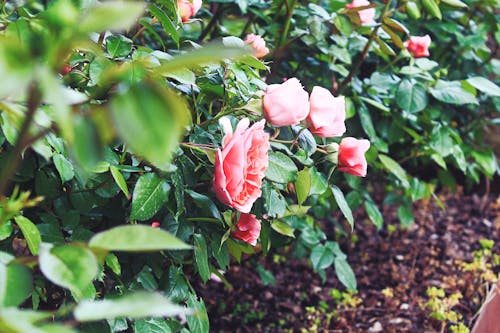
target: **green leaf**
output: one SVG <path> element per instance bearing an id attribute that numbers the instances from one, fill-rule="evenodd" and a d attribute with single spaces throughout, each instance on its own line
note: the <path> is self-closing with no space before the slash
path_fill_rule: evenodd
<path id="1" fill-rule="evenodd" d="M 416 2 L 410 1 L 406 4 L 406 11 L 409 16 L 414 19 L 418 19 L 421 17 L 421 13 L 419 7 Z"/>
<path id="2" fill-rule="evenodd" d="M 132 206 L 130 216 L 131 219 L 136 219 L 141 221 L 146 220 L 155 215 L 168 200 L 171 186 L 165 180 L 160 178 L 154 173 L 148 173 L 141 176 L 138 180 L 133 191 L 132 202 Z"/>
<path id="3" fill-rule="evenodd" d="M 168 299 L 159 293 L 153 293 L 141 291 L 137 291 L 127 295 L 112 299 L 106 299 L 93 301 L 87 300 L 82 300 L 76 307 L 74 311 L 75 319 L 81 322 L 96 321 L 106 319 L 112 319 L 122 317 L 126 317 L 130 319 L 150 317 L 160 317 L 182 315 L 189 313 L 189 310 L 184 307 L 171 303 Z"/>
<path id="4" fill-rule="evenodd" d="M 294 230 L 291 226 L 286 223 L 281 221 L 276 220 L 271 222 L 271 228 L 275 230 L 277 232 L 283 235 L 290 237 L 295 238 L 294 231 Z"/>
<path id="5" fill-rule="evenodd" d="M 327 267 L 331 266 L 334 261 L 334 254 L 330 248 L 321 244 L 317 244 L 312 250 L 310 255 L 310 259 L 312 263 L 313 267 L 316 271 L 327 268 Z"/>
<path id="6" fill-rule="evenodd" d="M 276 280 L 274 276 L 271 272 L 267 270 L 259 263 L 258 262 L 257 268 L 256 268 L 263 285 L 265 286 L 270 285 L 274 287 L 275 285 L 276 287 Z"/>
<path id="7" fill-rule="evenodd" d="M 122 225 L 94 235 L 90 240 L 88 245 L 92 248 L 101 249 L 111 251 L 121 251 L 136 252 L 149 251 L 172 250 L 183 250 L 191 249 L 191 247 L 164 230 L 144 225 Z"/>
<path id="8" fill-rule="evenodd" d="M 119 170 L 114 166 L 110 166 L 110 171 L 115 182 L 119 187 L 128 199 L 129 195 L 130 196 L 128 188 L 125 180 L 123 176 Z"/>
<path id="9" fill-rule="evenodd" d="M 133 326 L 134 330 L 134 333 L 172 333 L 172 330 L 164 319 L 159 319 L 154 318 L 150 319 L 140 319 L 135 321 Z"/>
<path id="10" fill-rule="evenodd" d="M 326 180 L 323 174 L 319 172 L 318 171 L 315 167 L 313 167 L 308 169 L 308 170 L 310 174 L 311 184 L 309 192 L 309 195 L 318 195 L 322 194 L 328 189 L 328 185 Z"/>
<path id="11" fill-rule="evenodd" d="M 208 258 L 207 245 L 204 236 L 200 234 L 193 234 L 194 242 L 194 248 L 195 260 L 198 270 L 199 274 L 205 284 L 209 280 L 210 276 L 210 271 L 208 263 Z"/>
<path id="12" fill-rule="evenodd" d="M 69 161 L 61 154 L 54 154 L 53 157 L 53 161 L 56 168 L 60 176 L 62 183 L 64 183 L 70 180 L 74 177 L 74 173 L 73 166 L 70 161 Z"/>
<path id="13" fill-rule="evenodd" d="M 132 44 L 133 46 L 132 40 L 122 35 L 111 35 L 106 38 L 106 47 L 109 54 L 112 58 L 117 58 L 126 57 L 132 50 Z"/>
<path id="14" fill-rule="evenodd" d="M 403 186 L 403 187 L 407 188 L 410 186 L 406 172 L 398 163 L 388 156 L 381 154 L 380 153 L 379 158 L 380 160 L 387 170 L 388 171 L 396 176 L 401 182 Z"/>
<path id="15" fill-rule="evenodd" d="M 407 111 L 411 113 L 422 111 L 427 106 L 428 102 L 427 93 L 425 88 L 422 84 L 413 82 L 405 79 L 406 80 L 402 80 L 398 87 L 396 94 L 396 102 L 402 109 Z"/>
<path id="16" fill-rule="evenodd" d="M 181 68 L 195 68 L 201 65 L 217 62 L 226 59 L 236 58 L 240 56 L 249 55 L 251 51 L 245 47 L 228 47 L 218 42 L 214 42 L 202 48 L 194 49 L 175 57 L 159 66 L 154 68 L 154 72 L 161 75 L 165 75 L 168 73 L 177 71 Z"/>
<path id="17" fill-rule="evenodd" d="M 170 35 L 176 44 L 179 45 L 179 36 L 177 31 L 176 26 L 164 11 L 160 8 L 153 4 L 151 4 L 148 9 L 152 15 L 156 17 L 162 26 L 165 32 Z"/>
<path id="18" fill-rule="evenodd" d="M 467 82 L 477 89 L 486 94 L 492 96 L 500 96 L 500 87 L 498 86 L 494 83 L 487 79 L 483 77 L 475 76 L 477 77 L 472 77 L 466 80 Z"/>
<path id="19" fill-rule="evenodd" d="M 209 333 L 209 322 L 207 313 L 205 305 L 202 298 L 199 301 L 195 294 L 189 294 L 186 304 L 190 309 L 194 310 L 194 314 L 187 317 L 188 326 L 191 332 L 196 333 Z"/>
<path id="20" fill-rule="evenodd" d="M 431 15 L 440 20 L 442 19 L 442 14 L 439 8 L 438 3 L 434 0 L 422 0 L 422 3 L 427 12 Z"/>
<path id="21" fill-rule="evenodd" d="M 127 1 L 107 1 L 105 2 L 95 2 L 95 5 L 86 11 L 78 24 L 78 28 L 81 33 L 84 34 L 92 32 L 100 32 L 106 30 L 124 30 L 133 25 L 143 12 L 145 7 L 143 3 Z"/>
<path id="22" fill-rule="evenodd" d="M 367 200 L 364 202 L 364 206 L 369 218 L 374 224 L 377 228 L 377 229 L 381 229 L 383 225 L 384 220 L 382 215 L 376 204 L 372 201 L 371 200 Z"/>
<path id="23" fill-rule="evenodd" d="M 472 152 L 472 155 L 474 159 L 481 167 L 483 171 L 488 177 L 492 177 L 494 175 L 498 168 L 497 159 L 494 152 L 490 149 L 483 151 L 476 150 Z"/>
<path id="24" fill-rule="evenodd" d="M 176 94 L 165 87 L 150 82 L 136 84 L 127 88 L 123 87 L 117 95 L 112 99 L 111 106 L 112 113 L 118 134 L 127 144 L 131 151 L 146 159 L 157 167 L 165 170 L 169 169 L 172 157 L 186 128 L 191 123 L 191 114 L 184 100 Z"/>
<path id="25" fill-rule="evenodd" d="M 8 221 L 0 225 L 0 241 L 1 241 L 10 237 L 11 234 L 12 236 L 12 231 L 14 231 L 14 229 L 12 226 L 12 222 Z"/>
<path id="26" fill-rule="evenodd" d="M 212 216 L 219 220 L 223 220 L 222 216 L 221 216 L 220 212 L 214 202 L 207 196 L 191 190 L 185 190 L 185 192 L 189 194 L 197 206 L 203 210 L 205 212 L 210 212 Z M 183 186 L 181 185 L 176 185 L 179 186 Z"/>
<path id="27" fill-rule="evenodd" d="M 355 275 L 352 269 L 348 263 L 345 259 L 346 258 L 336 257 L 334 262 L 335 270 L 337 276 L 340 282 L 350 290 L 357 290 L 357 285 Z"/>
<path id="28" fill-rule="evenodd" d="M 117 275 L 121 275 L 121 266 L 118 259 L 116 255 L 112 253 L 110 253 L 106 256 L 105 261 L 106 265 Z"/>
<path id="29" fill-rule="evenodd" d="M 461 86 L 459 82 L 451 82 L 439 80 L 434 88 L 430 88 L 430 92 L 433 96 L 435 98 L 440 101 L 451 104 L 463 105 L 464 104 L 478 104 L 476 97 L 472 94 L 464 90 Z"/>
<path id="30" fill-rule="evenodd" d="M 269 152 L 269 163 L 268 167 L 266 171 L 266 178 L 272 181 L 279 183 L 287 183 L 293 181 L 297 178 L 298 169 L 294 163 L 289 157 L 284 154 L 280 152 Z"/>
<path id="31" fill-rule="evenodd" d="M 33 255 L 38 255 L 39 245 L 41 242 L 41 236 L 39 231 L 34 223 L 27 218 L 23 216 L 15 216 L 15 221 L 19 227 L 23 234 L 27 242 L 28 246 L 30 250 Z"/>
<path id="32" fill-rule="evenodd" d="M 358 109 L 358 113 L 361 123 L 363 129 L 366 134 L 367 134 L 371 141 L 375 141 L 376 137 L 377 138 L 375 130 L 371 116 L 369 111 L 363 103 L 362 103 L 360 108 Z"/>
<path id="33" fill-rule="evenodd" d="M 344 216 L 345 216 L 351 227 L 351 231 L 354 227 L 354 220 L 351 209 L 347 203 L 343 193 L 336 185 L 332 185 L 332 191 L 336 201 L 338 205 Z"/>
<path id="34" fill-rule="evenodd" d="M 24 266 L 13 263 L 7 265 L 0 262 L 0 307 L 18 306 L 26 300 L 31 294 L 33 290 L 33 280 L 31 270 Z"/>
<path id="35" fill-rule="evenodd" d="M 414 221 L 414 217 L 411 205 L 405 204 L 404 204 L 400 206 L 399 207 L 397 211 L 397 215 L 403 227 L 409 227 Z"/>
<path id="36" fill-rule="evenodd" d="M 459 8 L 467 8 L 468 6 L 467 4 L 459 0 L 441 0 L 443 3 L 452 7 Z"/>
<path id="37" fill-rule="evenodd" d="M 5 333 L 40 333 L 45 332 L 36 326 L 35 327 L 34 323 L 51 317 L 52 316 L 50 312 L 35 311 L 29 310 L 24 310 L 18 309 L 14 307 L 6 307 L 1 309 L 0 314 L 0 332 Z"/>
<path id="38" fill-rule="evenodd" d="M 268 215 L 272 217 L 282 217 L 285 213 L 287 206 L 286 200 L 281 194 L 281 193 L 272 187 L 269 182 L 264 182 L 262 188 L 262 196 L 264 199 L 264 204 Z"/>
<path id="39" fill-rule="evenodd" d="M 74 245 L 70 245 L 54 246 L 48 243 L 40 243 L 39 260 L 40 268 L 45 277 L 57 285 L 69 289 L 79 297 L 81 297 L 88 286 L 94 279 L 98 272 L 98 265 L 97 260 L 93 253 L 87 248 Z"/>
<path id="40" fill-rule="evenodd" d="M 295 184 L 295 188 L 297 196 L 298 204 L 300 205 L 308 198 L 311 187 L 311 176 L 308 168 L 304 168 L 304 169 L 299 172 L 298 171 L 298 176 L 296 181 Z"/>

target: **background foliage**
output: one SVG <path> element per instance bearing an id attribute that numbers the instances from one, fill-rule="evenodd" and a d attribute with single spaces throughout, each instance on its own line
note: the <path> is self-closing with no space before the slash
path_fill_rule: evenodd
<path id="1" fill-rule="evenodd" d="M 500 88 L 493 82 L 499 75 L 497 1 L 424 0 L 375 2 L 375 22 L 360 26 L 356 8 L 347 10 L 343 1 L 248 0 L 205 1 L 195 20 L 182 24 L 174 1 L 108 2 L 59 0 L 43 2 L 3 2 L 0 17 L 0 73 L 4 83 L 0 87 L 0 332 L 118 332 L 130 328 L 137 332 L 207 332 L 209 325 L 204 304 L 189 282 L 197 274 L 205 282 L 214 274 L 227 284 L 222 273 L 228 265 L 245 259 L 254 252 L 265 254 L 286 247 L 288 255 L 309 257 L 313 269 L 323 277 L 334 272 L 347 288 L 356 290 L 355 276 L 336 240 L 327 238 L 323 228 L 334 229 L 337 238 L 348 234 L 354 223 L 351 210 L 362 206 L 378 229 L 384 222 L 373 193 L 383 194 L 383 203 L 398 206 L 398 216 L 404 227 L 413 223 L 412 201 L 431 198 L 439 187 L 485 183 L 499 171 L 489 132 L 498 122 Z M 368 152 L 369 174 L 367 180 L 335 172 L 322 146 L 338 140 L 316 138 L 297 126 L 280 131 L 273 142 L 261 196 L 253 210 L 263 220 L 259 246 L 253 247 L 230 237 L 235 213 L 217 201 L 211 189 L 215 151 L 222 139 L 218 118 L 228 115 L 234 124 L 245 115 L 254 121 L 262 118 L 261 97 L 266 85 L 298 76 L 308 92 L 317 84 L 347 98 L 347 129 L 352 137 L 368 137 L 373 145 Z M 413 59 L 402 43 L 412 36 L 427 34 L 432 37 L 431 57 Z M 251 55 L 241 40 L 250 32 L 264 37 L 271 52 L 262 62 Z M 335 220 L 330 213 L 340 208 L 346 220 Z M 258 271 L 263 280 L 270 277 L 262 266 Z M 151 222 L 160 222 L 160 228 L 150 228 Z"/>

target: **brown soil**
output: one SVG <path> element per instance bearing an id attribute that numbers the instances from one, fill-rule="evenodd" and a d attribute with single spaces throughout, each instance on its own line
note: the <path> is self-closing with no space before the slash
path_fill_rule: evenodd
<path id="1" fill-rule="evenodd" d="M 434 201 L 417 203 L 414 208 L 416 223 L 409 229 L 400 229 L 395 210 L 391 207 L 384 207 L 385 227 L 378 233 L 363 212 L 356 212 L 355 241 L 341 241 L 341 246 L 356 274 L 359 292 L 343 302 L 333 299 L 332 290 L 346 291 L 337 279 L 333 268 L 327 269 L 327 281 L 323 284 L 306 260 L 289 258 L 289 254 L 270 255 L 260 260 L 261 264 L 275 276 L 277 286 L 263 285 L 251 259 L 241 265 L 233 264 L 225 275 L 232 288 L 228 288 L 222 283 L 210 280 L 206 285 L 197 282 L 196 288 L 207 304 L 212 332 L 450 332 L 455 320 L 440 320 L 432 318 L 426 290 L 433 286 L 444 289 L 446 297 L 459 293 L 463 297 L 450 309 L 463 317 L 459 321 L 470 328 L 487 291 L 488 274 L 498 275 L 500 267 L 494 264 L 488 269 L 477 268 L 467 272 L 463 267 L 463 262 L 473 262 L 473 252 L 480 249 L 479 239 L 495 240 L 494 253 L 500 254 L 500 198 L 492 195 L 486 198 L 456 194 L 440 196 L 447 208 L 444 212 Z"/>

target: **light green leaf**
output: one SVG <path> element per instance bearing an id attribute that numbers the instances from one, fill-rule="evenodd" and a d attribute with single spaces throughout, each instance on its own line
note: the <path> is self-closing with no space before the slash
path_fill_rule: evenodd
<path id="1" fill-rule="evenodd" d="M 141 15 L 145 8 L 144 4 L 140 2 L 124 1 L 107 1 L 97 3 L 92 7 L 88 9 L 80 19 L 78 26 L 79 31 L 83 34 L 93 32 L 100 32 L 106 30 L 124 30 L 132 26 Z"/>
<path id="2" fill-rule="evenodd" d="M 106 299 L 93 301 L 87 300 L 81 301 L 76 307 L 74 311 L 75 319 L 81 322 L 96 321 L 106 319 L 112 319 L 122 317 L 126 317 L 130 319 L 150 317 L 160 317 L 180 315 L 184 315 L 191 312 L 184 307 L 172 303 L 165 297 L 159 293 L 151 293 L 142 291 L 138 291 L 127 295 L 112 299 Z"/>
<path id="3" fill-rule="evenodd" d="M 357 285 L 355 275 L 352 269 L 348 263 L 345 259 L 346 258 L 336 257 L 334 262 L 336 274 L 340 282 L 350 290 L 357 290 Z"/>
<path id="4" fill-rule="evenodd" d="M 210 277 L 210 271 L 208 263 L 208 258 L 207 245 L 204 236 L 200 234 L 193 234 L 194 242 L 194 249 L 195 259 L 199 274 L 202 279 L 205 284 Z"/>
<path id="5" fill-rule="evenodd" d="M 434 0 L 422 0 L 423 7 L 425 8 L 428 13 L 434 17 L 439 19 L 440 21 L 442 18 L 442 14 L 437 2 Z"/>
<path id="6" fill-rule="evenodd" d="M 87 248 L 74 245 L 70 245 L 54 246 L 48 243 L 40 243 L 39 260 L 40 268 L 45 277 L 57 285 L 69 289 L 80 298 L 89 285 L 98 273 L 98 265 L 97 260 L 93 253 Z"/>
<path id="7" fill-rule="evenodd" d="M 266 178 L 272 181 L 280 183 L 287 183 L 293 181 L 297 178 L 298 169 L 294 163 L 289 157 L 284 154 L 280 152 L 269 152 L 269 163 L 268 167 L 266 171 Z"/>
<path id="8" fill-rule="evenodd" d="M 271 222 L 271 228 L 275 230 L 277 232 L 283 235 L 290 237 L 295 238 L 294 231 L 294 230 L 291 226 L 286 223 L 281 221 L 276 220 Z"/>
<path id="9" fill-rule="evenodd" d="M 188 326 L 191 332 L 196 333 L 209 333 L 209 322 L 207 313 L 205 305 L 203 299 L 199 299 L 193 294 L 189 294 L 188 299 L 186 303 L 189 308 L 194 310 L 194 314 L 187 317 Z"/>
<path id="10" fill-rule="evenodd" d="M 160 85 L 149 82 L 136 84 L 126 88 L 121 89 L 119 94 L 115 95 L 111 103 L 111 110 L 118 134 L 127 144 L 131 151 L 149 161 L 159 168 L 169 170 L 171 159 L 185 130 L 191 121 L 191 114 L 184 100 L 172 91 Z"/>
<path id="11" fill-rule="evenodd" d="M 33 280 L 31 270 L 24 266 L 13 263 L 7 265 L 0 262 L 0 307 L 18 306 L 19 305 L 30 296 L 33 290 Z"/>
<path id="12" fill-rule="evenodd" d="M 459 0 L 441 0 L 443 3 L 448 5 L 452 7 L 459 8 L 467 8 L 468 6 L 467 4 Z"/>
<path id="13" fill-rule="evenodd" d="M 308 168 L 306 168 L 298 172 L 298 176 L 296 181 L 295 184 L 295 188 L 297 196 L 298 204 L 300 205 L 308 198 L 311 187 L 311 177 Z"/>
<path id="14" fill-rule="evenodd" d="M 379 158 L 380 160 L 387 170 L 388 171 L 396 176 L 401 182 L 403 186 L 403 187 L 407 188 L 410 186 L 408 181 L 408 177 L 405 170 L 401 167 L 398 163 L 388 156 L 381 154 L 380 153 Z"/>
<path id="15" fill-rule="evenodd" d="M 409 227 L 414 221 L 414 217 L 411 205 L 405 204 L 404 204 L 400 206 L 399 207 L 397 211 L 397 215 L 400 220 L 402 226 L 405 227 Z"/>
<path id="16" fill-rule="evenodd" d="M 377 229 L 381 229 L 383 225 L 384 220 L 382 215 L 376 204 L 372 201 L 371 200 L 367 200 L 364 202 L 364 206 L 369 218 L 374 224 L 377 228 Z"/>
<path id="17" fill-rule="evenodd" d="M 141 176 L 138 180 L 133 191 L 131 212 L 130 217 L 132 219 L 136 219 L 141 221 L 146 220 L 155 215 L 168 200 L 171 186 L 165 180 L 160 178 L 154 173 L 148 173 Z"/>
<path id="18" fill-rule="evenodd" d="M 339 207 L 343 214 L 346 218 L 350 225 L 352 230 L 354 227 L 354 220 L 351 209 L 347 203 L 343 193 L 336 185 L 332 185 L 332 191 L 336 201 Z"/>
<path id="19" fill-rule="evenodd" d="M 134 333 L 172 333 L 171 329 L 164 319 L 150 318 L 152 319 L 140 319 L 135 321 L 133 326 L 134 330 Z"/>
<path id="20" fill-rule="evenodd" d="M 492 96 L 500 96 L 500 87 L 494 83 L 487 79 L 483 77 L 475 76 L 477 77 L 472 77 L 466 80 L 467 82 L 477 89 L 486 94 Z"/>
<path id="21" fill-rule="evenodd" d="M 191 247 L 169 233 L 163 230 L 144 225 L 122 225 L 97 234 L 92 237 L 88 243 L 91 248 L 101 249 L 111 251 L 119 251 L 138 252 L 149 251 L 172 250 L 178 250 L 191 249 Z"/>
<path id="22" fill-rule="evenodd" d="M 459 82 L 451 82 L 439 80 L 434 88 L 430 88 L 430 92 L 433 96 L 435 98 L 440 101 L 451 104 L 463 105 L 464 104 L 478 104 L 476 97 L 472 94 L 464 90 L 461 86 Z"/>
<path id="23" fill-rule="evenodd" d="M 316 271 L 327 268 L 327 267 L 331 266 L 334 261 L 334 254 L 330 248 L 321 244 L 319 244 L 313 248 L 310 255 L 310 259 L 312 263 L 313 267 Z"/>
<path id="24" fill-rule="evenodd" d="M 406 80 L 402 80 L 398 87 L 396 94 L 396 102 L 402 109 L 407 111 L 413 113 L 421 111 L 426 107 L 428 102 L 427 93 L 425 88 L 422 84 L 410 81 L 405 79 Z"/>
<path id="25" fill-rule="evenodd" d="M 127 185 L 125 180 L 123 176 L 119 170 L 114 166 L 110 166 L 110 171 L 115 182 L 119 187 L 125 195 L 128 198 L 130 194 L 129 193 Z"/>
<path id="26" fill-rule="evenodd" d="M 61 154 L 54 154 L 53 157 L 53 161 L 56 168 L 60 175 L 60 176 L 62 183 L 64 183 L 70 180 L 74 177 L 74 173 L 73 166 L 70 161 L 69 161 Z"/>
<path id="27" fill-rule="evenodd" d="M 111 35 L 106 38 L 106 47 L 109 54 L 112 58 L 118 58 L 127 56 L 132 50 L 133 41 L 128 38 L 122 35 Z"/>
<path id="28" fill-rule="evenodd" d="M 33 255 L 38 255 L 39 245 L 41 242 L 41 238 L 40 233 L 35 224 L 27 218 L 23 216 L 15 216 L 15 221 L 21 230 L 27 242 L 28 246 L 30 250 Z"/>

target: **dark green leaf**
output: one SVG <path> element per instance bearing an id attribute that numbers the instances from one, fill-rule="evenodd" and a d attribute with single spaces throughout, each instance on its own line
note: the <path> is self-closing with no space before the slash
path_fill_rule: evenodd
<path id="1" fill-rule="evenodd" d="M 370 200 L 366 200 L 364 204 L 365 209 L 370 219 L 379 230 L 382 226 L 384 221 L 381 213 L 377 206 L 374 202 Z"/>
<path id="2" fill-rule="evenodd" d="M 122 35 L 111 35 L 106 38 L 106 47 L 108 52 L 112 58 L 117 58 L 126 57 L 132 50 L 132 40 Z"/>
<path id="3" fill-rule="evenodd" d="M 74 177 L 74 173 L 73 166 L 70 161 L 69 161 L 61 154 L 54 154 L 53 157 L 53 161 L 56 168 L 60 175 L 60 176 L 62 183 L 66 183 L 65 182 L 70 180 Z"/>
<path id="4" fill-rule="evenodd" d="M 466 81 L 477 89 L 486 94 L 492 96 L 500 96 L 500 87 L 498 86 L 494 83 L 487 79 L 483 77 L 475 76 L 477 77 L 472 77 L 466 80 Z"/>
<path id="5" fill-rule="evenodd" d="M 425 88 L 422 84 L 413 82 L 405 79 L 406 80 L 402 80 L 398 87 L 396 95 L 396 102 L 402 109 L 412 113 L 422 111 L 426 107 L 428 102 L 427 93 Z"/>
<path id="6" fill-rule="evenodd" d="M 196 333 L 209 333 L 209 322 L 207 313 L 205 305 L 202 298 L 199 301 L 195 294 L 189 294 L 187 302 L 187 306 L 194 311 L 194 314 L 187 317 L 188 326 L 191 332 Z"/>
<path id="7" fill-rule="evenodd" d="M 334 261 L 334 255 L 331 249 L 321 244 L 319 244 L 313 248 L 311 252 L 310 259 L 312 263 L 313 267 L 316 271 L 327 268 L 327 267 L 331 266 Z"/>
<path id="8" fill-rule="evenodd" d="M 204 236 L 200 234 L 193 235 L 194 241 L 194 249 L 195 259 L 199 274 L 202 279 L 205 284 L 210 277 L 210 271 L 208 263 L 208 258 L 207 245 Z"/>
<path id="9" fill-rule="evenodd" d="M 385 155 L 381 154 L 380 153 L 379 158 L 380 160 L 387 170 L 388 171 L 396 176 L 401 182 L 404 187 L 407 188 L 409 187 L 408 177 L 405 170 L 395 161 L 391 158 Z"/>
<path id="10" fill-rule="evenodd" d="M 165 180 L 160 178 L 154 173 L 148 173 L 141 176 L 138 180 L 133 191 L 131 212 L 130 217 L 131 219 L 146 220 L 150 218 L 156 214 L 168 200 L 170 190 L 170 186 Z"/>
<path id="11" fill-rule="evenodd" d="M 334 262 L 336 274 L 340 282 L 350 290 L 357 290 L 357 285 L 355 275 L 352 269 L 348 263 L 345 258 L 337 257 Z"/>

